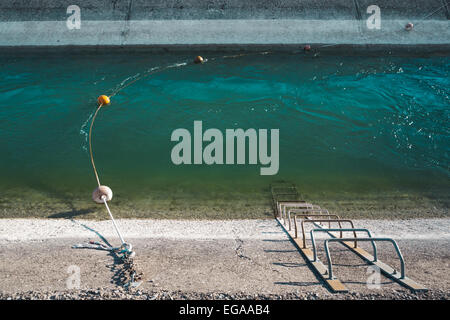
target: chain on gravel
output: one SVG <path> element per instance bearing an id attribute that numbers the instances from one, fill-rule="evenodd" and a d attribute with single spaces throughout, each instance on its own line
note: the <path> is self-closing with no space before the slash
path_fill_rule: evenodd
<path id="1" fill-rule="evenodd" d="M 125 254 L 122 258 L 122 269 L 118 277 L 121 285 L 128 289 L 136 287 L 140 285 L 143 277 L 143 273 L 137 265 L 133 258 Z"/>

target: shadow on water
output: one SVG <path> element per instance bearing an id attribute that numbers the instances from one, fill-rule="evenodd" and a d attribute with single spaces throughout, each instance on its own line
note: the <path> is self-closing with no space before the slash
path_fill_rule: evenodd
<path id="1" fill-rule="evenodd" d="M 87 209 L 75 210 L 73 209 L 70 211 L 61 212 L 49 215 L 47 218 L 59 218 L 72 219 L 75 217 L 85 215 L 93 212 L 96 210 L 91 209 Z"/>
<path id="2" fill-rule="evenodd" d="M 70 199 L 70 195 L 60 190 L 54 188 L 50 186 L 39 181 L 34 180 L 28 183 L 28 186 L 34 189 L 44 193 L 51 198 L 56 199 L 65 204 L 71 210 L 55 213 L 46 217 L 51 218 L 57 219 L 58 218 L 71 219 L 75 217 L 85 215 L 96 211 L 92 209 L 77 209 L 73 203 Z"/>
<path id="3" fill-rule="evenodd" d="M 73 210 L 75 210 L 75 208 L 72 202 L 73 201 L 68 200 L 70 197 L 70 195 L 45 183 L 44 183 L 39 179 L 31 179 L 33 180 L 27 182 L 26 185 L 30 188 L 35 190 L 39 192 L 45 193 L 47 195 L 51 198 L 55 198 L 59 200 Z"/>
<path id="4" fill-rule="evenodd" d="M 48 218 L 59 219 L 57 218 L 71 219 L 75 217 L 80 216 L 86 215 L 96 211 L 93 209 L 77 209 L 73 203 L 70 199 L 70 195 L 60 190 L 54 188 L 48 185 L 38 181 L 34 181 L 29 183 L 28 182 L 28 186 L 38 191 L 43 192 L 51 198 L 56 199 L 65 204 L 71 210 L 56 213 L 52 214 L 46 217 Z"/>

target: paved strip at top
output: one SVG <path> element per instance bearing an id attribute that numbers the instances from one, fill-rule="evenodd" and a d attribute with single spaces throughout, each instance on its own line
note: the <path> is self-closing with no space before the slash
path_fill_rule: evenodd
<path id="1" fill-rule="evenodd" d="M 300 44 L 304 43 L 323 44 L 448 44 L 450 40 L 450 31 L 448 27 L 449 11 L 448 0 L 421 0 L 412 2 L 405 0 L 382 0 L 375 2 L 381 11 L 381 30 L 367 29 L 366 20 L 374 13 L 367 8 L 374 3 L 367 0 L 338 0 L 334 1 L 318 0 L 247 1 L 229 0 L 225 1 L 193 0 L 174 1 L 154 0 L 144 1 L 128 0 L 122 1 L 96 0 L 87 0 L 77 4 L 63 0 L 5 0 L 0 2 L 0 46 L 120 45 L 152 45 L 201 44 L 205 45 L 232 44 Z M 65 24 L 71 13 L 67 13 L 68 5 L 78 5 L 81 11 L 81 28 L 69 30 Z M 412 22 L 416 25 L 412 33 L 405 31 L 404 27 L 407 22 Z"/>

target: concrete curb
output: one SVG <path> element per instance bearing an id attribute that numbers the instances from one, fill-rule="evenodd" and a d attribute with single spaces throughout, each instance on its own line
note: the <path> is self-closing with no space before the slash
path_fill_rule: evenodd
<path id="1" fill-rule="evenodd" d="M 5 0 L 0 3 L 0 46 L 116 46 L 139 45 L 143 46 L 172 45 L 276 45 L 309 43 L 336 44 L 366 44 L 405 45 L 446 44 L 450 43 L 449 6 L 445 0 L 419 0 L 413 1 L 401 0 L 391 1 L 387 0 L 375 1 L 381 11 L 381 29 L 368 29 L 366 21 L 372 13 L 366 9 L 373 3 L 368 0 L 337 0 L 332 2 L 323 0 L 280 0 L 276 1 L 200 0 L 167 1 L 159 0 L 126 0 L 122 1 L 88 0 L 79 4 L 65 0 L 46 1 L 38 0 Z M 80 29 L 69 29 L 66 22 L 72 11 L 67 12 L 68 5 L 79 5 L 81 21 Z M 412 21 L 416 27 L 410 32 L 404 30 L 404 25 Z"/>

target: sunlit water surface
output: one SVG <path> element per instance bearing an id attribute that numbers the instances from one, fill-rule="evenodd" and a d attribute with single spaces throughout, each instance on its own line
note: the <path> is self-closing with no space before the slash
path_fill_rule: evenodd
<path id="1" fill-rule="evenodd" d="M 105 217 L 104 209 L 91 204 L 90 195 L 96 185 L 88 154 L 87 133 L 98 95 L 117 93 L 112 99 L 112 105 L 102 110 L 97 118 L 93 138 L 96 162 L 102 183 L 111 187 L 115 194 L 111 207 L 119 216 L 224 218 L 270 216 L 268 186 L 273 181 L 285 179 L 296 183 L 303 198 L 317 202 L 349 215 L 385 216 L 399 211 L 405 217 L 430 214 L 441 215 L 448 213 L 449 173 L 449 130 L 450 82 L 448 57 L 334 56 L 314 57 L 300 53 L 255 54 L 236 58 L 224 58 L 222 53 L 212 53 L 204 65 L 191 64 L 192 53 L 155 54 L 131 53 L 51 54 L 0 55 L 0 216 L 74 216 L 79 215 Z M 184 127 L 193 132 L 193 120 L 202 120 L 204 129 L 251 128 L 280 130 L 280 168 L 277 176 L 260 176 L 259 165 L 173 165 L 170 155 L 174 143 L 170 141 L 172 130 Z M 143 76 L 140 80 L 120 90 L 131 81 Z"/>

